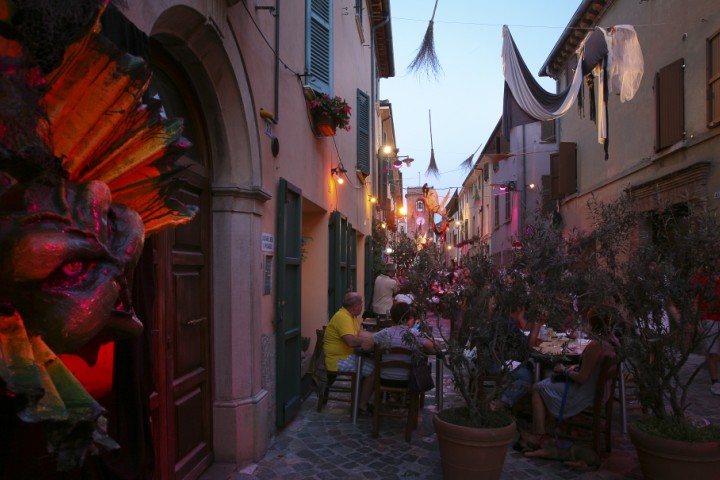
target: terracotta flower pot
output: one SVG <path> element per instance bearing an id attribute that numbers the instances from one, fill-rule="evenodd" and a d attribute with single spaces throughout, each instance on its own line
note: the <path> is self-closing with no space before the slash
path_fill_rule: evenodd
<path id="1" fill-rule="evenodd" d="M 512 441 L 516 430 L 516 425 L 514 421 L 506 427 L 494 428 L 475 428 L 456 425 L 443 420 L 436 414 L 433 418 L 433 423 L 438 441 L 444 480 L 455 480 L 476 479 L 491 480 L 500 478 L 508 448 Z"/>
<path id="2" fill-rule="evenodd" d="M 668 480 L 682 478 L 697 480 L 713 480 L 720 477 L 720 442 L 711 442 L 695 443 L 673 440 L 652 435 L 644 432 L 633 425 L 630 425 L 629 432 L 631 440 L 636 449 L 643 477 L 648 480 Z"/>
<path id="3" fill-rule="evenodd" d="M 330 117 L 326 116 L 317 116 L 313 118 L 313 122 L 316 134 L 319 136 L 334 136 L 336 133 L 336 127 L 333 121 Z"/>

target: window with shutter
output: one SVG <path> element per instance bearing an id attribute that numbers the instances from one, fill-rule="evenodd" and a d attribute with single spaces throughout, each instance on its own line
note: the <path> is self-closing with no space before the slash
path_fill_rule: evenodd
<path id="1" fill-rule="evenodd" d="M 551 171 L 550 180 L 551 192 L 550 196 L 552 200 L 561 199 L 567 195 L 576 193 L 577 189 L 577 171 L 576 144 L 569 142 L 561 142 L 559 145 L 560 149 L 559 152 L 550 156 L 551 164 Z"/>
<path id="2" fill-rule="evenodd" d="M 551 120 L 547 121 L 541 121 L 541 134 L 540 143 L 554 143 L 556 140 L 556 131 L 555 120 Z"/>
<path id="3" fill-rule="evenodd" d="M 358 170 L 362 171 L 365 175 L 369 175 L 370 171 L 370 105 L 369 96 L 360 90 L 357 90 L 356 115 L 357 149 L 357 160 L 356 165 Z"/>
<path id="4" fill-rule="evenodd" d="M 708 83 L 707 100 L 708 122 L 708 127 L 714 127 L 720 124 L 720 30 L 707 40 L 707 69 Z"/>
<path id="5" fill-rule="evenodd" d="M 684 80 L 683 73 L 685 60 L 681 59 L 657 71 L 655 78 L 656 110 L 656 152 L 669 147 L 684 138 Z"/>
<path id="6" fill-rule="evenodd" d="M 332 0 L 308 0 L 307 5 L 306 34 L 306 69 L 308 74 L 307 81 L 311 88 L 318 92 L 332 94 L 332 58 L 333 54 L 332 41 Z"/>

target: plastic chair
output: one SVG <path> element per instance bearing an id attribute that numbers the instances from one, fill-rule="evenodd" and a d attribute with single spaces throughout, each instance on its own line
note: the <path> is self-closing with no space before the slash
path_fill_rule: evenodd
<path id="1" fill-rule="evenodd" d="M 325 367 L 325 357 L 323 348 L 325 327 L 322 329 L 316 329 L 316 352 L 319 348 L 317 365 L 316 366 L 317 370 L 322 370 L 314 375 L 318 384 L 318 398 L 316 410 L 319 414 L 330 399 L 331 400 L 350 403 L 350 409 L 351 415 L 355 410 L 356 372 L 350 372 L 328 371 Z"/>
<path id="2" fill-rule="evenodd" d="M 406 415 L 405 440 L 409 442 L 412 434 L 412 430 L 416 428 L 422 394 L 409 391 L 406 381 L 397 381 L 381 379 L 382 371 L 389 368 L 407 370 L 409 375 L 411 367 L 410 361 L 396 360 L 389 360 L 383 356 L 389 354 L 413 356 L 413 351 L 402 347 L 381 348 L 376 346 L 374 353 L 375 368 L 374 373 L 374 400 L 372 437 L 377 439 L 379 432 L 379 420 L 380 416 L 393 417 L 402 417 Z"/>

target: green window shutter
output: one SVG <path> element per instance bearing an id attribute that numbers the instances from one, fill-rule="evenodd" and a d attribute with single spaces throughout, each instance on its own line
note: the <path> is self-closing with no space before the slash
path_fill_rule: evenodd
<path id="1" fill-rule="evenodd" d="M 328 315 L 331 316 L 340 308 L 343 295 L 348 291 L 357 289 L 357 267 L 356 263 L 357 255 L 356 232 L 345 216 L 337 211 L 330 213 L 329 226 L 329 261 L 328 294 Z"/>
<path id="2" fill-rule="evenodd" d="M 357 155 L 356 168 L 361 171 L 366 175 L 370 175 L 370 149 L 369 145 L 370 139 L 370 105 L 369 96 L 361 90 L 357 90 L 356 114 L 357 148 Z"/>
<path id="3" fill-rule="evenodd" d="M 316 91 L 331 94 L 333 48 L 332 47 L 332 0 L 309 0 L 307 4 L 306 45 L 306 69 L 308 74 L 307 83 Z"/>

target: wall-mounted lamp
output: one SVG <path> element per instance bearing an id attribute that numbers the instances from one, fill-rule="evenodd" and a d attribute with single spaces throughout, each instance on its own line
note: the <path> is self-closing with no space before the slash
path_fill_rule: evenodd
<path id="1" fill-rule="evenodd" d="M 377 198 L 373 195 L 368 195 L 369 202 L 372 204 L 375 204 L 377 202 Z"/>
<path id="2" fill-rule="evenodd" d="M 415 159 L 408 157 L 410 156 L 397 156 L 393 162 L 393 167 L 397 169 L 401 168 L 403 163 L 405 163 L 405 165 L 409 167 L 410 165 L 414 160 Z"/>
<path id="3" fill-rule="evenodd" d="M 340 165 L 337 167 L 331 168 L 331 175 L 335 177 L 338 184 L 343 184 L 344 180 L 342 175 L 346 172 L 346 169 Z"/>
<path id="4" fill-rule="evenodd" d="M 499 189 L 504 192 L 508 192 L 515 191 L 516 189 L 516 182 L 514 181 L 510 181 L 498 185 Z"/>
<path id="5" fill-rule="evenodd" d="M 528 188 L 532 190 L 536 188 L 536 184 L 535 183 L 531 183 L 527 185 Z"/>
<path id="6" fill-rule="evenodd" d="M 398 212 L 401 216 L 405 216 L 407 213 L 407 208 L 404 206 L 400 206 Z"/>

